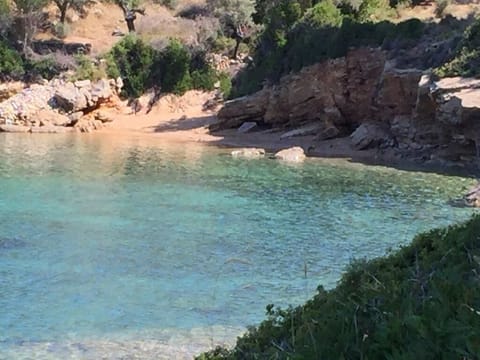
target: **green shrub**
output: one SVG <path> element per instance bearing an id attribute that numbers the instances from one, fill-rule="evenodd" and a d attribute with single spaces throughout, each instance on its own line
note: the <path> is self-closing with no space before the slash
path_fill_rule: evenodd
<path id="1" fill-rule="evenodd" d="M 138 97 L 158 80 L 154 75 L 152 78 L 152 70 L 154 64 L 157 60 L 157 55 L 154 49 L 135 36 L 128 35 L 113 47 L 107 57 L 107 73 L 110 77 L 115 78 L 119 76 L 124 80 L 124 87 L 122 91 L 128 96 Z"/>
<path id="2" fill-rule="evenodd" d="M 230 98 L 232 87 L 232 82 L 230 76 L 226 73 L 220 73 L 218 76 L 218 80 L 220 84 L 220 90 L 222 94 L 224 99 L 226 99 Z"/>
<path id="3" fill-rule="evenodd" d="M 38 76 L 44 79 L 50 80 L 61 73 L 63 69 L 60 66 L 53 57 L 46 57 L 39 60 L 25 62 L 25 69 L 29 76 L 33 78 Z"/>
<path id="4" fill-rule="evenodd" d="M 323 0 L 317 4 L 306 12 L 303 19 L 303 22 L 315 28 L 328 27 L 340 27 L 343 18 L 340 9 L 336 7 L 332 0 Z"/>
<path id="5" fill-rule="evenodd" d="M 55 24 L 53 33 L 59 38 L 63 39 L 67 37 L 69 35 L 70 31 L 70 25 L 66 23 L 63 23 L 59 22 Z"/>
<path id="6" fill-rule="evenodd" d="M 205 52 L 193 49 L 189 49 L 177 40 L 170 40 L 169 44 L 163 50 L 158 51 L 134 36 L 128 36 L 114 46 L 107 56 L 107 75 L 113 78 L 121 76 L 124 81 L 123 95 L 130 97 L 138 97 L 148 89 L 158 85 L 162 92 L 179 94 L 180 95 L 193 88 L 207 90 L 212 90 L 217 79 L 217 75 L 207 62 Z M 80 63 L 80 69 L 86 77 L 95 76 L 95 70 L 90 63 L 86 62 L 82 67 Z"/>
<path id="7" fill-rule="evenodd" d="M 161 54 L 162 68 L 166 70 L 162 73 L 162 89 L 167 92 L 171 92 L 180 95 L 192 88 L 192 80 L 190 74 L 190 64 L 191 58 L 187 49 L 177 40 L 171 40 L 169 44 Z"/>
<path id="8" fill-rule="evenodd" d="M 6 80 L 9 79 L 16 79 L 20 77 L 24 74 L 23 61 L 21 57 L 18 52 L 11 48 L 4 42 L 0 41 L 0 79 Z"/>
<path id="9" fill-rule="evenodd" d="M 389 4 L 388 0 L 363 0 L 358 12 L 357 20 L 361 22 L 376 21 L 384 20 L 394 15 L 394 10 Z"/>
<path id="10" fill-rule="evenodd" d="M 96 65 L 88 56 L 82 55 L 76 55 L 75 58 L 76 67 L 75 72 L 71 79 L 72 81 L 88 79 L 93 81 L 97 81 L 107 76 L 105 69 L 101 67 Z"/>
<path id="11" fill-rule="evenodd" d="M 477 18 L 465 31 L 463 37 L 462 41 L 461 41 L 453 59 L 440 67 L 434 70 L 435 74 L 440 77 L 456 76 L 473 77 L 480 77 L 480 18 Z"/>
<path id="12" fill-rule="evenodd" d="M 281 309 L 268 305 L 266 319 L 258 326 L 249 328 L 246 334 L 238 339 L 235 347 L 231 350 L 218 348 L 197 358 L 198 360 L 243 359 L 465 359 L 477 359 L 480 352 L 480 216 L 476 215 L 466 223 L 418 235 L 409 246 L 404 247 L 389 256 L 368 261 L 363 260 L 353 262 L 342 277 L 336 288 L 328 291 L 319 286 L 317 294 L 303 305 L 295 308 Z"/>

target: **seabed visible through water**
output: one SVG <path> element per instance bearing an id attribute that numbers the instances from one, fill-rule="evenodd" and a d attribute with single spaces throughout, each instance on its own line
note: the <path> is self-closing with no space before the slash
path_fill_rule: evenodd
<path id="1" fill-rule="evenodd" d="M 472 213 L 472 209 L 451 207 L 447 202 L 462 195 L 472 183 L 471 179 L 361 165 L 337 160 L 307 160 L 304 164 L 290 165 L 269 159 L 251 160 L 233 159 L 226 149 L 184 144 L 158 144 L 138 138 L 129 139 L 97 136 L 0 134 L 0 359 L 69 359 L 121 358 L 134 354 L 139 358 L 186 358 L 219 343 L 232 343 L 247 325 L 258 323 L 263 317 L 268 303 L 284 306 L 302 304 L 314 294 L 318 285 L 332 288 L 351 259 L 376 257 L 407 243 L 419 232 L 467 219 Z"/>

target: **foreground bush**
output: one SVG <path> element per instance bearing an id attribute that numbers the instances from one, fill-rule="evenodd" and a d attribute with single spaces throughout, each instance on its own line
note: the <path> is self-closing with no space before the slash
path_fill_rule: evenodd
<path id="1" fill-rule="evenodd" d="M 479 359 L 480 348 L 480 215 L 467 222 L 444 229 L 434 230 L 417 236 L 410 245 L 389 256 L 369 261 L 359 261 L 352 264 L 335 289 L 327 291 L 320 286 L 316 295 L 304 305 L 286 310 L 267 306 L 267 319 L 258 326 L 250 328 L 244 336 L 238 339 L 235 348 L 228 350 L 220 348 L 199 356 L 198 360 L 242 359 Z"/>

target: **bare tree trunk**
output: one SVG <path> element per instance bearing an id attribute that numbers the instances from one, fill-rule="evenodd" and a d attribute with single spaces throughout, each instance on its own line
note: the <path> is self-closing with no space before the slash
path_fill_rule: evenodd
<path id="1" fill-rule="evenodd" d="M 237 59 L 238 54 L 238 50 L 241 42 L 243 40 L 238 37 L 236 37 L 235 40 L 236 40 L 236 44 L 233 55 L 233 59 Z"/>
<path id="2" fill-rule="evenodd" d="M 135 32 L 134 18 L 127 18 L 129 19 L 125 19 L 125 20 L 127 24 L 128 30 L 130 33 Z"/>
<path id="3" fill-rule="evenodd" d="M 65 1 L 61 7 L 59 7 L 60 13 L 60 23 L 64 24 L 66 19 L 66 14 L 68 7 L 68 2 Z"/>

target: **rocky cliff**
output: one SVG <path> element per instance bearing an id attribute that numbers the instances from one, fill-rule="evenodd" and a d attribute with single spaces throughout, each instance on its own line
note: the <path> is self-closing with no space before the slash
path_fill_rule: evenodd
<path id="1" fill-rule="evenodd" d="M 475 160 L 480 142 L 480 101 L 480 80 L 456 78 L 451 78 L 434 81 L 430 73 L 416 69 L 397 69 L 393 61 L 387 61 L 385 53 L 378 49 L 363 48 L 350 51 L 346 57 L 320 63 L 304 68 L 300 72 L 283 77 L 277 85 L 268 87 L 252 95 L 227 102 L 218 114 L 218 122 L 211 127 L 212 131 L 240 127 L 246 121 L 255 121 L 260 127 L 281 129 L 292 135 L 315 134 L 318 141 L 331 138 L 350 136 L 353 148 L 362 149 L 376 147 L 397 149 L 399 155 L 430 161 L 437 161 L 470 162 Z M 299 128 L 306 131 L 290 131 Z"/>
<path id="2" fill-rule="evenodd" d="M 50 133 L 73 131 L 89 132 L 102 127 L 104 122 L 112 121 L 97 109 L 102 105 L 113 105 L 123 84 L 121 79 L 113 80 L 104 79 L 94 82 L 87 80 L 71 82 L 60 80 L 53 80 L 42 85 L 35 84 L 18 92 L 0 103 L 0 132 L 17 132 Z"/>

